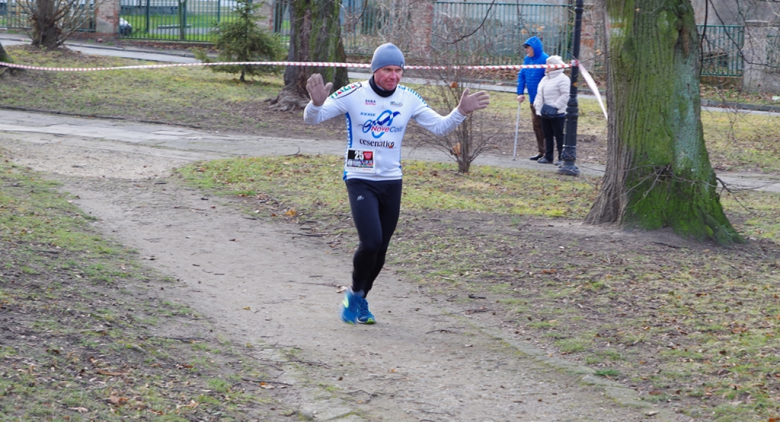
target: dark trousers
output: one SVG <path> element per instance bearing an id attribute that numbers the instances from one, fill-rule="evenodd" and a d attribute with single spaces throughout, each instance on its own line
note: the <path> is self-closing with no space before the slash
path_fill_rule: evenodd
<path id="1" fill-rule="evenodd" d="M 353 220 L 358 233 L 359 243 L 353 257 L 352 290 L 356 292 L 362 291 L 366 296 L 371 289 L 374 281 L 383 267 L 387 250 L 399 218 L 402 187 L 402 180 L 382 181 L 373 181 L 357 179 L 347 179 L 346 183 Z"/>
<path id="2" fill-rule="evenodd" d="M 536 140 L 538 153 L 540 155 L 544 155 L 546 150 L 545 145 L 545 138 L 542 126 L 542 121 L 541 117 L 537 115 L 536 110 L 531 103 L 530 106 L 532 117 L 532 125 Z"/>
<path id="3" fill-rule="evenodd" d="M 556 159 L 560 160 L 562 152 L 564 135 L 564 131 L 565 115 L 559 115 L 561 116 L 552 119 L 542 118 L 542 126 L 544 133 L 546 154 L 545 152 L 545 157 L 548 161 L 553 162 L 553 158 L 554 148 L 557 148 L 558 155 Z"/>

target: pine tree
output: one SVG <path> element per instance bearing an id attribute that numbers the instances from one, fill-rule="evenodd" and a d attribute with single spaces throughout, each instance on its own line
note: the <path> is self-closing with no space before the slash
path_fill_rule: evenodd
<path id="1" fill-rule="evenodd" d="M 253 4 L 251 0 L 236 0 L 237 19 L 219 23 L 216 30 L 212 33 L 214 46 L 218 53 L 217 60 L 223 62 L 277 61 L 285 57 L 286 51 L 279 37 L 264 30 L 257 25 L 257 20 L 261 19 L 256 12 L 261 4 Z M 212 71 L 228 73 L 240 73 L 240 81 L 245 82 L 245 75 L 257 75 L 274 71 L 275 67 L 246 65 L 227 65 L 223 66 L 209 66 Z M 215 62 L 203 50 L 195 51 L 196 57 L 205 63 Z"/>

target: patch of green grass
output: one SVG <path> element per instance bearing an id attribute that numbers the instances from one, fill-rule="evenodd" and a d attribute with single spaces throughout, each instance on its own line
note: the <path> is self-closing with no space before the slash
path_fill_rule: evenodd
<path id="1" fill-rule="evenodd" d="M 594 372 L 594 375 L 611 378 L 616 378 L 621 376 L 620 372 L 614 369 L 599 369 Z"/>
<path id="2" fill-rule="evenodd" d="M 587 178 L 573 180 L 562 176 L 544 175 L 529 171 L 486 167 L 472 167 L 473 171 L 467 175 L 458 174 L 455 164 L 405 161 L 404 195 L 402 204 L 403 210 L 416 211 L 432 210 L 445 211 L 461 211 L 549 217 L 584 218 L 597 192 Z M 222 193 L 257 199 L 264 202 L 269 199 L 283 205 L 286 210 L 282 216 L 298 218 L 317 218 L 348 213 L 343 182 L 340 177 L 342 157 L 333 156 L 295 156 L 291 157 L 261 157 L 232 160 L 217 160 L 183 167 L 178 171 L 185 179 L 204 189 L 220 188 Z M 442 242 L 438 249 L 444 251 L 449 245 L 450 239 L 436 238 Z M 438 248 L 427 245 L 432 251 Z M 551 184 L 551 179 L 559 182 Z"/>
<path id="3" fill-rule="evenodd" d="M 215 348 L 211 345 L 195 342 L 192 346 L 193 350 L 200 351 L 217 354 L 221 351 L 217 348 Z"/>
<path id="4" fill-rule="evenodd" d="M 582 352 L 589 349 L 590 344 L 587 340 L 580 338 L 564 338 L 555 340 L 554 343 L 557 346 L 561 353 L 568 354 Z"/>
<path id="5" fill-rule="evenodd" d="M 181 315 L 179 316 L 193 315 L 194 311 L 190 308 L 185 305 L 168 301 L 163 301 L 163 308 L 159 311 L 167 315 L 172 316 Z"/>
<path id="6" fill-rule="evenodd" d="M 216 392 L 225 394 L 231 391 L 231 383 L 224 379 L 216 378 L 218 379 L 211 379 L 206 381 L 207 387 L 211 389 L 216 391 Z"/>
<path id="7" fill-rule="evenodd" d="M 215 130 L 229 130 L 242 126 L 245 116 L 239 111 L 248 106 L 260 109 L 263 99 L 276 96 L 283 85 L 282 80 L 271 76 L 253 79 L 248 83 L 236 83 L 234 75 L 216 73 L 196 67 L 186 68 L 181 67 L 146 70 L 121 70 L 101 72 L 44 72 L 25 75 L 24 82 L 3 85 L 3 105 L 40 109 L 50 109 L 86 115 L 119 116 L 131 119 L 174 122 L 192 125 L 208 125 Z M 12 47 L 7 48 L 15 62 L 46 67 L 115 67 L 142 64 L 137 61 L 107 57 L 85 56 L 55 52 L 33 52 L 28 48 Z"/>
<path id="8" fill-rule="evenodd" d="M 596 352 L 585 357 L 585 362 L 589 365 L 602 365 L 611 362 L 619 361 L 624 360 L 623 355 L 618 351 L 614 349 L 604 349 Z"/>
<path id="9" fill-rule="evenodd" d="M 755 238 L 780 239 L 780 218 L 767 218 L 767 216 L 778 215 L 777 205 L 780 200 L 780 194 L 768 192 L 746 191 L 738 191 L 722 195 L 721 201 L 730 219 L 747 238 Z"/>
<path id="10" fill-rule="evenodd" d="M 749 170 L 770 173 L 777 173 L 780 169 L 778 161 L 780 157 L 780 145 L 767 139 L 767 132 L 776 133 L 780 127 L 780 117 L 773 115 L 767 115 L 743 113 L 708 112 L 703 111 L 702 116 L 704 135 L 711 162 L 718 163 L 715 167 L 716 171 L 742 171 Z"/>
<path id="11" fill-rule="evenodd" d="M 542 330 L 547 330 L 556 328 L 558 325 L 558 321 L 554 320 L 547 320 L 543 321 L 535 321 L 528 324 L 529 327 Z"/>

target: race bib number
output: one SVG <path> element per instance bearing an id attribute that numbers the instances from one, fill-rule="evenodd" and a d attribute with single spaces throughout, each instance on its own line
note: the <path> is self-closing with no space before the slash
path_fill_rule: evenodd
<path id="1" fill-rule="evenodd" d="M 374 150 L 366 150 L 348 149 L 345 164 L 345 170 L 354 172 L 375 173 Z"/>

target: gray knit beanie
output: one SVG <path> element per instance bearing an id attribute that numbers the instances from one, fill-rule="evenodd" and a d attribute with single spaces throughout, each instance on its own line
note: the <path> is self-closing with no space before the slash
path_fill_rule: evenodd
<path id="1" fill-rule="evenodd" d="M 391 43 L 387 43 L 378 47 L 375 51 L 372 59 L 371 66 L 372 72 L 376 72 L 379 69 L 386 66 L 398 66 L 403 68 L 405 64 L 404 57 L 400 49 Z"/>

